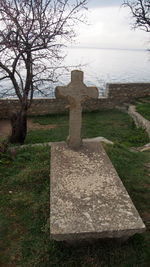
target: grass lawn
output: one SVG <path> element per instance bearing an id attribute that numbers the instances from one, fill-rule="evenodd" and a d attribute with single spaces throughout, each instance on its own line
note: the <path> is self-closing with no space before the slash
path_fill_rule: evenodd
<path id="1" fill-rule="evenodd" d="M 138 112 L 144 117 L 148 120 L 150 120 L 150 97 L 146 97 L 146 98 L 139 99 L 139 100 L 136 104 L 136 108 L 137 112 Z"/>
<path id="2" fill-rule="evenodd" d="M 102 136 L 111 140 L 115 142 L 120 142 L 128 146 L 141 146 L 149 141 L 148 136 L 144 130 L 140 128 L 136 129 L 135 125 L 129 115 L 124 113 L 117 110 L 106 110 L 102 111 L 87 113 L 83 113 L 83 117 L 82 138 L 88 138 L 93 137 Z M 46 115 L 48 116 L 33 117 L 33 121 L 40 124 L 45 125 L 51 124 L 55 126 L 54 128 L 47 130 L 33 130 L 28 133 L 26 140 L 26 144 L 39 143 L 54 141 L 61 141 L 66 140 L 68 133 L 68 115 Z"/>
<path id="3" fill-rule="evenodd" d="M 150 152 L 130 152 L 128 147 L 134 144 L 139 145 L 147 142 L 147 137 L 144 132 L 140 130 L 136 133 L 136 129 L 126 114 L 120 115 L 118 111 L 113 112 L 90 113 L 84 115 L 83 126 L 83 136 L 86 137 L 102 135 L 117 142 L 114 146 L 109 145 L 105 146 L 107 152 L 132 199 L 147 227 L 147 232 L 133 237 L 127 242 L 122 245 L 113 241 L 99 241 L 94 245 L 74 248 L 66 247 L 61 243 L 54 242 L 49 240 L 49 179 L 50 151 L 49 147 L 42 147 L 28 148 L 18 151 L 15 159 L 8 153 L 0 154 L 0 173 L 1 193 L 0 214 L 1 244 L 0 267 L 49 267 L 53 266 L 76 267 L 84 266 L 95 267 L 148 267 L 150 262 L 150 175 L 150 170 L 146 167 L 150 160 Z M 62 128 L 67 128 L 67 116 L 48 116 L 44 118 L 35 118 L 38 122 L 47 124 L 50 123 L 58 125 L 53 134 L 54 139 L 64 138 L 67 133 L 67 129 L 63 131 Z M 32 140 L 36 140 L 36 133 L 30 132 L 27 138 L 27 143 L 31 143 Z M 137 134 L 144 136 L 142 143 L 137 137 L 136 142 L 132 138 Z M 42 141 L 44 137 L 42 136 L 40 140 Z M 37 130 L 37 139 L 39 134 Z M 61 132 L 62 136 L 57 134 Z"/>

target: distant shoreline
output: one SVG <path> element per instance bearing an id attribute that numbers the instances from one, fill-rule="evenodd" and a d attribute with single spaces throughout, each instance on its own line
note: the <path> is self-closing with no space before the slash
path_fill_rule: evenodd
<path id="1" fill-rule="evenodd" d="M 80 46 L 82 47 L 78 46 L 73 46 L 71 47 L 66 47 L 66 49 L 89 49 L 94 50 L 92 49 L 99 50 L 113 50 L 128 51 L 139 51 L 144 52 L 142 51 L 147 52 L 148 52 L 148 47 L 146 50 L 146 48 L 144 49 L 140 48 L 142 49 L 138 48 L 140 49 L 136 48 L 135 49 L 133 48 L 111 48 L 97 47 L 86 47 Z"/>

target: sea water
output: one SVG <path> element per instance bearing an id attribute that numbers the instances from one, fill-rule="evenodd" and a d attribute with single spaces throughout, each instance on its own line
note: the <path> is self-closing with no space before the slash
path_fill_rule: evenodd
<path id="1" fill-rule="evenodd" d="M 68 54 L 66 58 L 66 64 L 69 65 L 81 66 L 78 68 L 84 70 L 84 75 L 85 83 L 91 85 L 95 85 L 99 88 L 100 92 L 104 91 L 107 83 L 119 83 L 142 82 L 150 82 L 150 52 L 143 50 L 132 50 L 110 49 L 99 49 L 80 48 L 76 49 L 69 49 Z"/>
<path id="2" fill-rule="evenodd" d="M 67 85 L 70 81 L 70 71 L 74 69 L 78 69 L 84 71 L 84 81 L 86 85 L 93 86 L 97 86 L 99 90 L 100 95 L 103 95 L 106 87 L 106 83 L 119 83 L 142 82 L 150 82 L 150 52 L 143 50 L 137 50 L 109 49 L 87 48 L 70 48 L 65 50 L 65 52 L 67 55 L 63 62 L 62 61 L 62 66 L 69 66 L 68 70 L 63 70 L 63 74 L 59 76 L 59 80 L 55 85 L 50 85 L 49 89 L 46 93 L 48 97 L 54 97 L 54 89 L 56 85 Z M 1 92 L 6 83 L 2 84 L 2 80 L 0 86 L 0 90 Z M 43 95 L 35 94 L 34 97 L 40 97 Z M 7 80 L 7 88 L 9 84 Z M 44 84 L 42 89 L 44 89 Z"/>

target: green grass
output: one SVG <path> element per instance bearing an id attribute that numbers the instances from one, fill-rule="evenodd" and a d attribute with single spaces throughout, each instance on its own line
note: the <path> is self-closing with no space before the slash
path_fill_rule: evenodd
<path id="1" fill-rule="evenodd" d="M 0 265 L 5 267 L 10 266 L 46 266 L 44 262 L 48 261 L 48 250 L 49 242 L 48 238 L 49 232 L 48 233 L 49 224 L 48 220 L 49 216 L 49 148 L 29 148 L 18 152 L 15 160 L 12 160 L 10 153 L 6 154 L 0 155 L 1 160 L 0 163 L 1 202 L 0 205 L 1 209 L 0 222 L 1 235 L 0 242 L 1 252 Z"/>
<path id="2" fill-rule="evenodd" d="M 150 212 L 150 204 L 149 206 L 150 200 L 150 180 L 148 171 L 146 167 L 145 166 L 146 162 L 149 162 L 150 158 L 150 152 L 140 153 L 142 152 L 136 153 L 138 152 L 130 152 L 126 146 L 119 144 L 115 144 L 117 145 L 110 146 L 106 145 L 106 150 L 112 162 L 123 182 L 128 191 L 128 192 L 132 198 L 137 204 L 139 211 L 144 212 L 144 209 Z M 143 192 L 145 194 L 140 194 Z"/>
<path id="3" fill-rule="evenodd" d="M 49 236 L 49 159 L 50 152 L 48 147 L 30 148 L 18 151 L 16 157 L 13 161 L 9 153 L 1 154 L 0 169 L 1 197 L 0 227 L 1 231 L 1 248 L 2 248 L 0 260 L 1 260 L 0 267 L 58 267 L 60 266 L 65 267 L 100 267 L 117 267 L 148 267 L 150 260 L 150 252 L 149 248 L 150 240 L 150 180 L 148 171 L 145 167 L 145 163 L 150 162 L 150 153 L 140 153 L 130 152 L 126 146 L 119 144 L 113 146 L 109 145 L 105 146 L 108 154 L 135 204 L 147 227 L 147 232 L 142 234 L 136 235 L 127 242 L 122 245 L 112 240 L 106 241 L 99 241 L 93 245 L 73 248 L 64 246 L 64 244 L 50 241 Z"/>
<path id="4" fill-rule="evenodd" d="M 147 143 L 149 140 L 147 133 L 141 128 L 136 129 L 135 125 L 129 115 L 124 113 L 117 110 L 107 110 L 102 111 L 87 113 L 83 113 L 83 118 L 82 137 L 87 138 L 93 137 L 102 136 L 115 142 L 120 142 L 128 146 L 139 146 Z M 56 125 L 56 127 L 52 129 L 48 130 L 33 130 L 28 133 L 26 140 L 26 144 L 47 142 L 60 141 L 66 140 L 68 133 L 68 115 L 51 115 L 48 116 L 33 118 L 33 121 L 45 125 L 49 124 Z"/>
<path id="5" fill-rule="evenodd" d="M 68 125 L 68 114 L 52 114 L 48 115 L 34 116 L 33 117 L 31 116 L 29 117 L 33 119 L 33 122 L 38 123 L 42 125 L 46 125 L 50 124 L 54 125 L 58 124 L 59 125 Z"/>
<path id="6" fill-rule="evenodd" d="M 140 103 L 136 104 L 136 108 L 137 112 L 138 112 L 144 117 L 148 120 L 150 120 L 150 103 L 149 102 L 147 103 Z"/>
<path id="7" fill-rule="evenodd" d="M 150 163 L 150 152 L 140 153 L 128 151 L 130 146 L 141 146 L 149 141 L 145 131 L 141 129 L 137 129 L 128 115 L 116 110 L 87 113 L 83 114 L 83 118 L 82 137 L 90 137 L 103 136 L 115 142 L 113 146 L 109 145 L 105 145 L 108 154 L 117 171 L 132 199 L 147 227 L 146 233 L 136 235 L 124 244 L 120 244 L 112 240 L 101 240 L 92 245 L 74 248 L 64 246 L 64 244 L 55 242 L 49 239 L 49 192 L 50 154 L 49 147 L 31 147 L 18 151 L 15 157 L 9 153 L 0 153 L 0 221 L 1 236 L 0 247 L 2 248 L 0 258 L 0 267 L 7 267 L 85 267 L 148 267 L 150 260 L 150 251 L 149 247 L 150 241 L 150 171 L 146 167 L 146 163 Z M 27 144 L 44 142 L 65 140 L 68 134 L 68 115 L 47 116 L 33 117 L 34 121 L 44 125 L 53 124 L 57 127 L 49 130 L 40 130 L 30 131 L 26 139 Z"/>
<path id="8" fill-rule="evenodd" d="M 66 139 L 68 134 L 68 115 L 64 115 L 60 114 L 62 115 L 48 115 L 35 117 L 32 117 L 34 123 L 38 123 L 42 125 L 46 125 L 51 124 L 49 125 L 54 125 L 54 128 L 47 130 L 32 130 L 28 132 L 25 142 L 27 144 L 43 143 L 44 142 L 62 141 Z"/>
<path id="9" fill-rule="evenodd" d="M 105 111 L 88 113 L 83 116 L 83 130 L 82 128 L 83 137 L 91 137 L 102 136 L 115 142 L 119 142 L 128 146 L 137 146 L 142 145 L 148 142 L 149 139 L 147 134 L 144 129 L 138 128 L 138 130 L 129 115 L 118 110 L 103 110 Z"/>

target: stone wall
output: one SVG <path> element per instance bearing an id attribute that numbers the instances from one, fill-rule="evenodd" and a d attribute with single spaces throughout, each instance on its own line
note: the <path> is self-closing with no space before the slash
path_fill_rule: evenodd
<path id="1" fill-rule="evenodd" d="M 150 96 L 150 83 L 130 83 L 122 84 L 119 83 L 115 84 L 107 84 L 106 88 L 105 97 L 100 97 L 99 99 L 95 100 L 90 100 L 85 102 L 83 107 L 84 111 L 88 111 L 104 109 L 109 109 L 113 108 L 117 106 L 120 106 L 125 103 L 132 103 L 134 99 L 141 97 L 148 96 Z M 66 107 L 68 103 L 64 101 L 60 99 L 61 100 L 55 99 L 44 99 L 40 98 L 42 99 L 34 99 L 31 107 L 28 112 L 29 115 L 42 115 L 47 114 L 62 113 L 67 111 Z M 19 109 L 19 103 L 17 99 L 0 99 L 0 118 L 8 118 L 11 113 L 16 110 Z"/>

